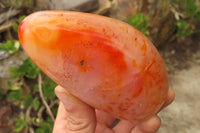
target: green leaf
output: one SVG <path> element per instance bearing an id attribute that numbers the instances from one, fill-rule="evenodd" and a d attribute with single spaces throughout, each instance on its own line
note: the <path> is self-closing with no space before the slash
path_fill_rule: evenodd
<path id="1" fill-rule="evenodd" d="M 150 24 L 148 18 L 147 20 L 146 16 L 140 13 L 141 14 L 136 14 L 131 17 L 127 20 L 127 23 L 131 25 L 141 31 L 143 34 L 148 35 L 149 35 L 149 31 L 148 28 Z"/>
<path id="2" fill-rule="evenodd" d="M 10 68 L 11 76 L 16 78 L 20 78 L 24 76 L 26 76 L 28 78 L 33 79 L 37 78 L 38 75 L 41 71 L 40 70 L 33 62 L 30 58 L 27 58 L 23 63 L 23 64 L 18 67 L 19 68 L 13 67 Z"/>
<path id="3" fill-rule="evenodd" d="M 8 40 L 5 44 L 5 46 L 6 50 L 11 51 L 13 51 L 15 48 L 13 44 L 14 44 L 13 40 Z"/>
<path id="4" fill-rule="evenodd" d="M 195 32 L 193 30 L 188 28 L 188 29 L 185 30 L 185 35 L 187 36 L 193 34 Z"/>
<path id="5" fill-rule="evenodd" d="M 21 72 L 25 72 L 24 73 L 27 78 L 33 79 L 37 78 L 38 74 L 40 73 L 40 69 L 36 66 L 30 58 L 27 58 L 19 68 L 20 73 Z"/>
<path id="6" fill-rule="evenodd" d="M 19 106 L 22 111 L 25 107 L 25 102 L 22 98 L 22 100 L 20 100 Z"/>
<path id="7" fill-rule="evenodd" d="M 39 92 L 39 88 L 38 84 L 35 84 L 33 88 L 34 92 Z"/>
<path id="8" fill-rule="evenodd" d="M 35 133 L 45 133 L 45 130 L 42 128 L 37 128 Z"/>
<path id="9" fill-rule="evenodd" d="M 186 12 L 188 16 L 194 16 L 197 10 L 197 8 L 196 4 L 192 3 L 188 3 L 186 6 Z"/>
<path id="10" fill-rule="evenodd" d="M 33 101 L 33 97 L 29 94 L 27 95 L 26 96 L 25 103 L 24 104 L 25 106 L 29 106 Z"/>
<path id="11" fill-rule="evenodd" d="M 173 2 L 180 2 L 180 0 L 170 0 Z"/>
<path id="12" fill-rule="evenodd" d="M 34 117 L 31 119 L 37 123 L 40 123 L 41 121 L 41 119 L 36 117 Z"/>
<path id="13" fill-rule="evenodd" d="M 26 16 L 24 15 L 22 16 L 20 16 L 19 20 L 18 18 L 18 23 L 21 23 L 24 19 Z"/>
<path id="14" fill-rule="evenodd" d="M 184 1 L 186 4 L 190 4 L 195 3 L 196 0 L 181 0 L 179 1 Z"/>
<path id="15" fill-rule="evenodd" d="M 20 18 L 18 18 L 17 23 L 16 21 L 13 25 L 13 28 L 15 32 L 18 32 L 19 25 L 23 20 L 26 16 L 20 16 Z"/>
<path id="16" fill-rule="evenodd" d="M 12 54 L 18 51 L 20 47 L 20 44 L 18 40 L 13 41 L 15 40 L 8 40 L 4 45 L 6 51 L 10 54 Z"/>
<path id="17" fill-rule="evenodd" d="M 36 129 L 36 133 L 48 133 L 52 132 L 53 128 L 53 126 L 52 122 L 43 122 L 41 125 L 41 127 Z"/>
<path id="18" fill-rule="evenodd" d="M 44 97 L 48 100 L 56 97 L 55 92 L 54 94 L 54 90 L 57 85 L 56 83 L 47 76 L 46 77 L 46 81 L 43 82 L 42 87 L 44 95 Z"/>
<path id="19" fill-rule="evenodd" d="M 177 20 L 176 23 L 178 29 L 177 30 L 177 36 L 181 37 L 190 35 L 195 32 L 190 28 L 189 29 L 189 24 L 185 21 L 181 20 Z"/>
<path id="20" fill-rule="evenodd" d="M 189 24 L 186 22 L 182 20 L 178 20 L 176 21 L 176 25 L 177 25 L 179 29 L 186 29 L 184 28 L 188 27 Z"/>
<path id="21" fill-rule="evenodd" d="M 174 2 L 184 2 L 185 4 L 186 0 L 171 0 Z"/>
<path id="22" fill-rule="evenodd" d="M 0 100 L 4 99 L 3 98 L 3 90 L 4 89 L 0 88 Z"/>
<path id="23" fill-rule="evenodd" d="M 23 91 L 21 90 L 15 92 L 13 91 L 8 94 L 8 99 L 12 101 L 21 100 L 23 95 Z"/>
<path id="24" fill-rule="evenodd" d="M 20 46 L 20 44 L 18 40 L 8 40 L 8 41 L 4 43 L 0 43 L 0 50 L 3 50 L 10 54 L 13 54 L 19 50 Z"/>
<path id="25" fill-rule="evenodd" d="M 36 112 L 39 108 L 40 106 L 40 101 L 38 99 L 34 99 L 33 102 L 33 107 Z"/>
<path id="26" fill-rule="evenodd" d="M 17 119 L 15 122 L 16 122 L 15 126 L 14 127 L 14 131 L 19 132 L 25 127 L 25 125 L 22 121 Z"/>
<path id="27" fill-rule="evenodd" d="M 3 4 L 6 4 L 4 5 L 8 4 L 8 1 L 7 0 L 2 0 Z"/>
<path id="28" fill-rule="evenodd" d="M 28 121 L 25 117 L 23 113 L 21 113 L 20 116 L 20 118 L 15 120 L 15 122 L 14 131 L 19 132 L 25 127 L 28 126 Z"/>
<path id="29" fill-rule="evenodd" d="M 14 23 L 13 26 L 14 31 L 17 32 L 18 32 L 18 27 L 20 26 L 16 23 Z"/>
<path id="30" fill-rule="evenodd" d="M 23 85 L 22 81 L 19 85 L 16 85 L 13 83 L 9 81 L 8 81 L 7 85 L 9 90 L 16 91 L 16 90 L 20 90 L 21 88 L 22 83 Z"/>
<path id="31" fill-rule="evenodd" d="M 57 83 L 56 83 L 51 79 L 47 76 L 45 76 L 44 80 L 43 78 L 42 89 L 43 93 L 46 100 L 49 101 L 47 100 L 52 99 L 56 97 L 54 90 L 57 85 Z M 34 87 L 34 91 L 38 93 L 39 93 L 39 89 L 38 84 L 35 84 Z"/>
<path id="32" fill-rule="evenodd" d="M 54 108 L 52 111 L 55 116 L 57 115 L 58 109 L 59 108 Z"/>
<path id="33" fill-rule="evenodd" d="M 194 16 L 195 19 L 199 21 L 200 21 L 200 10 L 199 12 L 198 10 Z"/>
<path id="34" fill-rule="evenodd" d="M 44 82 L 42 85 L 44 96 L 47 100 L 57 97 L 56 96 L 54 92 L 55 86 L 53 86 L 47 82 Z"/>
<path id="35" fill-rule="evenodd" d="M 170 1 L 178 3 L 187 4 L 194 3 L 196 1 L 194 0 L 172 0 Z"/>
<path id="36" fill-rule="evenodd" d="M 19 78 L 23 77 L 24 73 L 19 71 L 20 70 L 16 67 L 10 67 L 9 69 L 11 73 L 11 77 L 15 78 Z"/>
<path id="37" fill-rule="evenodd" d="M 27 94 L 24 100 L 21 100 L 20 104 L 20 108 L 23 109 L 28 106 L 32 103 L 33 103 L 33 97 L 29 94 Z"/>

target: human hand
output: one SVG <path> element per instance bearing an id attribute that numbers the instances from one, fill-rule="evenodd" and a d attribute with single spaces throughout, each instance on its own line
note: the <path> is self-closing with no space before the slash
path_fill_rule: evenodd
<path id="1" fill-rule="evenodd" d="M 152 116 L 151 118 L 136 125 L 133 124 L 128 121 L 124 120 L 120 120 L 112 129 L 111 127 L 116 118 L 113 117 L 105 113 L 100 111 L 93 108 L 87 104 L 81 101 L 67 92 L 63 87 L 58 86 L 55 88 L 55 92 L 57 96 L 61 101 L 59 107 L 53 131 L 53 133 L 155 133 L 159 128 L 161 124 L 161 122 L 160 118 L 156 115 Z M 175 96 L 174 92 L 170 86 L 168 93 L 168 95 L 163 106 L 161 110 L 172 102 Z"/>

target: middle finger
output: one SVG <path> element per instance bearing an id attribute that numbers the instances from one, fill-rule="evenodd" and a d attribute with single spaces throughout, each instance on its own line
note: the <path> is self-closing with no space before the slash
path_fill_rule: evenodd
<path id="1" fill-rule="evenodd" d="M 100 111 L 96 109 L 95 112 L 96 110 L 96 116 L 97 122 L 105 125 L 109 128 L 110 128 L 116 119 L 117 118 L 115 118 L 108 114 L 104 112 Z"/>

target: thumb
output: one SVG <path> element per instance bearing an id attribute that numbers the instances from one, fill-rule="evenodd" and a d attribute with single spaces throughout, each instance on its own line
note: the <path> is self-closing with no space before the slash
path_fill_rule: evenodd
<path id="1" fill-rule="evenodd" d="M 93 133 L 95 132 L 96 122 L 95 110 L 90 106 L 76 98 L 66 91 L 67 90 L 59 86 L 58 85 L 55 89 L 55 92 L 57 96 L 61 101 L 58 111 L 57 116 L 55 123 L 53 132 L 55 133 L 59 132 L 60 133 Z"/>

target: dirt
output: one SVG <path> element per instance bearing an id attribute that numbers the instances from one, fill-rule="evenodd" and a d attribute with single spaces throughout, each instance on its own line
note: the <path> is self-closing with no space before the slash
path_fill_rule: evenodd
<path id="1" fill-rule="evenodd" d="M 169 74 L 172 74 L 177 71 L 189 68 L 192 64 L 193 66 L 192 62 L 200 63 L 200 59 L 197 58 L 199 58 L 200 46 L 199 41 L 197 38 L 197 36 L 190 38 L 186 38 L 183 40 L 175 40 L 172 42 L 167 43 L 164 45 L 159 46 L 158 48 L 160 52 L 160 53 L 164 60 L 166 64 L 167 69 Z"/>
<path id="2" fill-rule="evenodd" d="M 161 48 L 160 52 L 166 63 L 167 68 L 169 73 L 170 84 L 174 90 L 176 95 L 174 102 L 159 114 L 162 119 L 162 125 L 158 132 L 159 133 L 200 133 L 200 124 L 199 126 L 200 118 L 199 114 L 200 106 L 199 100 L 200 94 L 199 90 L 200 86 L 200 44 L 198 40 L 195 39 L 191 42 L 186 41 L 183 43 L 172 43 L 171 45 L 167 45 Z"/>

